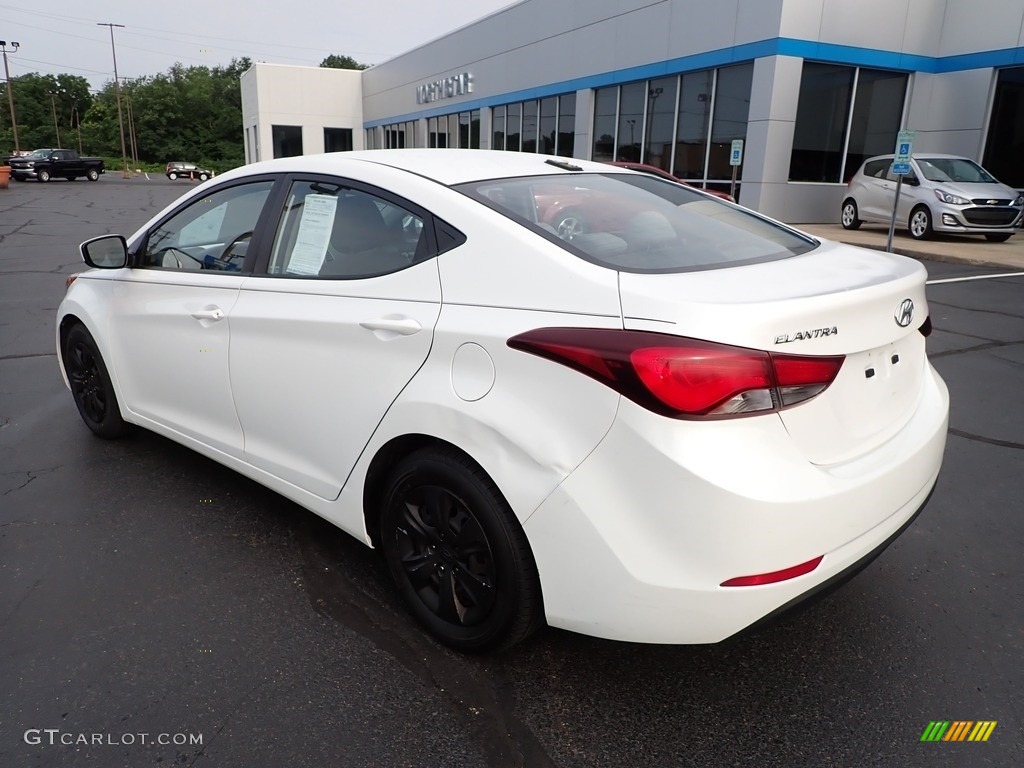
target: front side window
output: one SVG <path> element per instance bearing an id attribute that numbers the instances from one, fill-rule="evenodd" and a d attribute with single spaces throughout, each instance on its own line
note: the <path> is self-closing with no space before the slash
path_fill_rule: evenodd
<path id="1" fill-rule="evenodd" d="M 650 176 L 615 174 L 577 174 L 482 181 L 458 186 L 460 191 L 517 221 L 586 260 L 615 269 L 631 272 L 679 272 L 774 260 L 804 253 L 818 247 L 816 242 L 757 215 L 678 184 Z"/>
<path id="2" fill-rule="evenodd" d="M 364 191 L 325 181 L 296 181 L 287 196 L 275 239 L 268 271 L 271 275 L 302 277 L 361 278 L 383 275 L 403 269 L 424 258 L 428 251 L 423 218 L 402 206 Z"/>
<path id="3" fill-rule="evenodd" d="M 179 270 L 210 270 L 235 273 L 242 271 L 249 243 L 273 185 L 272 181 L 267 180 L 234 186 L 209 193 L 178 212 L 149 232 L 142 250 L 137 259 L 136 266 L 151 268 Z"/>

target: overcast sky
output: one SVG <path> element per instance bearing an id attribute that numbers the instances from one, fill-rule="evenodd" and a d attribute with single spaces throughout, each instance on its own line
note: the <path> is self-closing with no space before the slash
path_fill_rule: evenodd
<path id="1" fill-rule="evenodd" d="M 88 79 L 95 90 L 114 78 L 109 29 L 96 23 L 124 24 L 124 28 L 114 28 L 118 74 L 125 79 L 164 73 L 172 64 L 217 66 L 246 55 L 254 61 L 315 66 L 328 54 L 348 55 L 365 64 L 379 63 L 511 4 L 512 0 L 268 0 L 104 0 L 0 0 L 0 38 L 8 42 L 10 74 L 14 77 L 30 72 L 79 75 Z M 11 55 L 10 42 L 19 41 L 21 48 Z"/>

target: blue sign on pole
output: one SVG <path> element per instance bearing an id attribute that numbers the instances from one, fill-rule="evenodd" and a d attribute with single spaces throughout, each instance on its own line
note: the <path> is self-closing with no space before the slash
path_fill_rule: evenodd
<path id="1" fill-rule="evenodd" d="M 910 166 L 909 162 L 898 162 L 893 163 L 892 170 L 893 175 L 908 175 L 910 172 Z"/>

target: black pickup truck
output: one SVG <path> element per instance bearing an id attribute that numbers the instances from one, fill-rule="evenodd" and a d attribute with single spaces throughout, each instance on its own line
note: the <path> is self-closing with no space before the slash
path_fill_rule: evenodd
<path id="1" fill-rule="evenodd" d="M 103 160 L 98 157 L 81 157 L 74 150 L 45 148 L 36 150 L 22 157 L 13 157 L 9 159 L 12 178 L 19 181 L 31 178 L 45 183 L 52 178 L 65 178 L 71 181 L 83 176 L 92 181 L 96 181 L 105 170 Z"/>

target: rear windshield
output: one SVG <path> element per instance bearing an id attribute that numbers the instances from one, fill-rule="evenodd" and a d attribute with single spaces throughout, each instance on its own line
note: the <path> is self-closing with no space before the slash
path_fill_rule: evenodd
<path id="1" fill-rule="evenodd" d="M 915 157 L 917 163 L 926 179 L 937 182 L 984 183 L 998 183 L 987 171 L 969 159 L 954 158 L 927 158 Z"/>
<path id="2" fill-rule="evenodd" d="M 781 259 L 805 253 L 817 247 L 818 243 L 735 205 L 731 205 L 680 184 L 640 174 L 563 174 L 491 180 L 458 185 L 457 189 L 556 242 L 582 258 L 618 270 L 630 272 L 675 272 L 714 268 Z"/>

